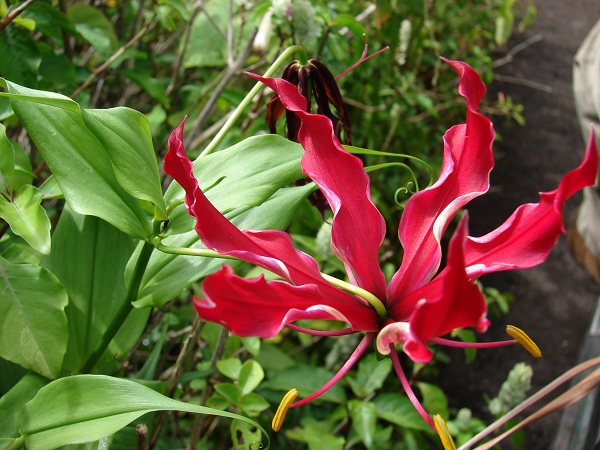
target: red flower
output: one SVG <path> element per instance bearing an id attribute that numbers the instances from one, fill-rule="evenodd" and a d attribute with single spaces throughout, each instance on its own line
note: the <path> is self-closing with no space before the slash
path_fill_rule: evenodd
<path id="1" fill-rule="evenodd" d="M 348 362 L 329 383 L 313 395 L 292 405 L 299 406 L 318 396 L 342 377 L 375 338 L 379 352 L 391 355 L 397 371 L 401 371 L 394 345 L 403 343 L 403 351 L 416 362 L 428 362 L 432 356 L 427 344 L 457 328 L 473 327 L 482 332 L 488 327 L 486 302 L 473 279 L 490 272 L 535 266 L 545 259 L 563 230 L 562 210 L 565 200 L 578 190 L 595 182 L 597 155 L 592 138 L 582 164 L 564 177 L 555 191 L 542 193 L 540 203 L 523 205 L 499 228 L 483 237 L 468 237 L 466 213 L 462 218 L 449 244 L 446 267 L 439 271 L 442 257 L 441 239 L 453 217 L 472 199 L 486 192 L 489 187 L 489 173 L 493 167 L 492 143 L 495 136 L 491 122 L 475 110 L 486 90 L 477 73 L 464 62 L 446 61 L 460 75 L 459 92 L 466 99 L 467 113 L 466 123 L 454 126 L 444 135 L 444 156 L 440 177 L 434 185 L 412 196 L 407 203 L 400 222 L 398 234 L 404 249 L 402 264 L 387 286 L 379 265 L 378 251 L 386 233 L 384 219 L 371 200 L 369 181 L 360 159 L 346 152 L 336 137 L 330 120 L 324 116 L 306 112 L 306 101 L 294 86 L 282 79 L 255 77 L 273 89 L 286 109 L 295 113 L 301 122 L 298 138 L 305 151 L 301 164 L 305 174 L 315 182 L 324 194 L 334 213 L 332 224 L 332 249 L 345 265 L 349 280 L 356 290 L 331 281 L 321 273 L 314 259 L 293 247 L 290 236 L 286 232 L 270 230 L 261 231 L 239 230 L 210 203 L 199 188 L 182 145 L 183 123 L 171 134 L 164 170 L 181 184 L 186 192 L 185 200 L 189 213 L 196 217 L 196 230 L 205 245 L 221 254 L 235 257 L 264 268 L 280 276 L 283 280 L 267 281 L 261 277 L 251 280 L 236 276 L 228 266 L 207 277 L 203 284 L 204 299 L 194 299 L 197 312 L 203 319 L 220 323 L 239 336 L 273 337 L 285 326 L 298 329 L 292 322 L 305 319 L 328 319 L 346 322 L 350 328 L 342 332 L 366 332 L 365 337 Z M 429 423 L 434 424 L 421 407 L 420 411 Z"/>

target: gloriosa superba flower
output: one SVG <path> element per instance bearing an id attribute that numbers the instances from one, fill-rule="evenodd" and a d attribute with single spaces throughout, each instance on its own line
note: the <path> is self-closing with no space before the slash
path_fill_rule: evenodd
<path id="1" fill-rule="evenodd" d="M 349 282 L 345 284 L 321 273 L 315 259 L 295 248 L 288 232 L 273 230 L 240 230 L 222 215 L 208 200 L 198 185 L 183 146 L 183 123 L 172 133 L 164 163 L 165 171 L 184 187 L 187 210 L 196 218 L 195 228 L 203 244 L 221 254 L 238 258 L 275 273 L 282 279 L 267 281 L 262 277 L 247 279 L 237 276 L 227 264 L 205 279 L 202 285 L 203 298 L 194 298 L 194 305 L 201 318 L 222 324 L 239 336 L 274 337 L 285 327 L 318 335 L 365 334 L 356 349 L 336 375 L 318 391 L 298 401 L 294 390 L 287 394 L 274 422 L 274 428 L 279 428 L 287 410 L 312 401 L 332 386 L 349 370 L 374 340 L 380 354 L 390 356 L 401 383 L 425 421 L 439 433 L 446 447 L 450 438 L 440 416 L 430 417 L 416 398 L 400 364 L 396 345 L 415 362 L 426 363 L 433 359 L 428 343 L 462 346 L 489 347 L 521 342 L 535 354 L 535 346 L 520 329 L 513 327 L 508 332 L 516 339 L 494 343 L 461 343 L 441 337 L 459 328 L 473 327 L 481 333 L 489 326 L 485 298 L 474 280 L 490 272 L 533 267 L 545 260 L 563 229 L 562 209 L 566 199 L 579 190 L 594 183 L 598 157 L 592 138 L 580 166 L 565 175 L 554 191 L 541 193 L 539 203 L 523 204 L 497 229 L 481 237 L 469 237 L 466 212 L 461 218 L 449 242 L 445 268 L 440 270 L 442 255 L 441 239 L 454 216 L 472 199 L 485 193 L 489 187 L 489 174 L 493 166 L 493 125 L 477 109 L 486 89 L 477 73 L 464 62 L 445 60 L 460 76 L 458 92 L 466 99 L 466 122 L 452 127 L 445 133 L 443 162 L 439 178 L 432 186 L 411 196 L 401 216 L 398 233 L 404 252 L 400 267 L 388 284 L 380 267 L 378 251 L 385 234 L 385 221 L 371 200 L 369 179 L 360 159 L 347 152 L 339 142 L 331 120 L 323 115 L 307 112 L 306 100 L 293 85 L 282 79 L 253 76 L 274 90 L 282 106 L 298 118 L 297 138 L 305 151 L 301 163 L 303 171 L 321 189 L 333 212 L 331 239 L 332 250 L 344 264 Z M 328 333 L 298 327 L 294 322 L 312 319 L 331 320 L 345 322 L 348 328 Z"/>

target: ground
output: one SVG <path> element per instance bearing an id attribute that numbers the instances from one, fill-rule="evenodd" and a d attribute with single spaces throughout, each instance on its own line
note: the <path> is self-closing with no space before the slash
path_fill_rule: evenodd
<path id="1" fill-rule="evenodd" d="M 494 123 L 502 140 L 495 147 L 497 164 L 491 175 L 492 188 L 488 194 L 473 202 L 469 208 L 471 234 L 476 236 L 488 232 L 504 221 L 519 204 L 538 201 L 537 192 L 553 190 L 562 176 L 580 163 L 585 147 L 575 115 L 572 91 L 572 61 L 579 45 L 600 16 L 600 2 L 593 0 L 566 1 L 562 0 L 546 0 L 536 2 L 538 14 L 535 24 L 524 33 L 518 35 L 507 45 L 507 50 L 536 36 L 540 39 L 514 56 L 513 60 L 496 69 L 503 77 L 492 84 L 488 96 L 510 95 L 513 101 L 525 105 L 526 127 L 508 126 L 501 121 Z M 580 349 L 600 293 L 583 269 L 576 264 L 570 255 L 565 237 L 561 236 L 557 245 L 546 262 L 536 268 L 490 275 L 483 279 L 485 285 L 514 293 L 516 298 L 507 317 L 495 321 L 485 337 L 503 339 L 505 324 L 513 324 L 527 331 L 541 347 L 544 355 L 540 360 L 534 360 L 518 347 L 480 351 L 475 363 L 465 367 L 461 362 L 461 352 L 453 353 L 453 359 L 444 376 L 444 385 L 451 394 L 452 407 L 468 406 L 483 413 L 481 407 L 484 394 L 495 395 L 504 377 L 517 361 L 526 361 L 534 368 L 532 393 L 577 363 Z M 527 428 L 526 449 L 549 449 L 558 427 L 560 415 L 554 414 Z M 567 224 L 577 208 L 581 196 L 575 196 L 568 203 L 564 213 Z"/>

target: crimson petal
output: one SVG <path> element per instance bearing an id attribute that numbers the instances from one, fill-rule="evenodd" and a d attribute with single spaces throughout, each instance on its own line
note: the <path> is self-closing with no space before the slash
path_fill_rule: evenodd
<path id="1" fill-rule="evenodd" d="M 457 328 L 474 327 L 480 332 L 485 331 L 489 323 L 485 316 L 487 309 L 485 300 L 478 286 L 470 281 L 465 271 L 464 250 L 467 235 L 467 215 L 465 214 L 462 218 L 450 242 L 447 267 L 431 282 L 416 291 L 397 305 L 391 312 L 393 319 L 399 321 L 408 320 L 410 332 L 406 333 L 404 344 L 404 351 L 414 360 L 420 362 L 426 362 L 431 359 L 431 354 L 427 347 L 427 343 L 433 338 L 444 335 Z"/>
<path id="2" fill-rule="evenodd" d="M 560 182 L 558 188 L 550 192 L 540 193 L 540 203 L 522 205 L 497 229 L 482 237 L 469 237 L 465 249 L 468 275 L 473 278 L 487 273 L 511 269 L 532 267 L 544 261 L 554 246 L 560 233 L 564 233 L 562 212 L 565 201 L 577 191 L 584 187 L 593 185 L 597 174 L 598 158 L 594 137 L 592 134 L 583 160 L 579 167 L 566 174 Z"/>
<path id="3" fill-rule="evenodd" d="M 381 299 L 385 299 L 385 278 L 379 266 L 378 250 L 385 236 L 385 221 L 372 202 L 370 195 L 369 179 L 363 168 L 361 160 L 347 152 L 341 145 L 336 137 L 330 120 L 323 115 L 306 113 L 306 101 L 293 85 L 282 79 L 266 78 L 250 74 L 274 90 L 286 108 L 296 113 L 302 122 L 298 137 L 301 144 L 305 151 L 302 161 L 303 170 L 321 189 L 334 213 L 332 225 L 332 250 L 345 264 L 349 277 L 361 287 L 374 294 Z"/>
<path id="4" fill-rule="evenodd" d="M 467 116 L 466 123 L 452 127 L 444 137 L 444 157 L 440 177 L 433 186 L 414 195 L 408 201 L 400 221 L 399 237 L 405 250 L 400 270 L 393 276 L 388 289 L 388 296 L 391 306 L 428 282 L 438 270 L 441 259 L 441 251 L 440 240 L 449 223 L 458 210 L 473 198 L 486 192 L 489 187 L 489 173 L 493 166 L 492 143 L 495 135 L 490 120 L 478 113 L 476 109 L 485 92 L 485 87 L 478 74 L 466 63 L 446 60 L 460 75 L 459 93 L 466 98 Z"/>
<path id="5" fill-rule="evenodd" d="M 275 230 L 255 231 L 241 231 L 220 213 L 210 202 L 199 187 L 196 179 L 193 174 L 193 164 L 186 156 L 183 144 L 183 134 L 184 121 L 174 130 L 169 139 L 169 149 L 164 159 L 164 170 L 176 180 L 185 190 L 185 202 L 189 213 L 196 218 L 195 229 L 204 245 L 223 255 L 233 256 L 264 268 L 298 285 L 313 283 L 321 285 L 322 289 L 334 292 L 338 291 L 321 277 L 317 262 L 308 255 L 294 248 L 290 237 L 287 233 Z"/>
<path id="6" fill-rule="evenodd" d="M 284 281 L 266 281 L 262 276 L 250 280 L 236 276 L 229 266 L 224 266 L 221 270 L 207 277 L 202 286 L 204 299 L 194 298 L 194 305 L 200 317 L 205 320 L 223 324 L 238 336 L 255 336 L 266 338 L 274 337 L 286 325 L 297 320 L 319 319 L 344 321 L 357 331 L 375 331 L 378 327 L 379 319 L 376 312 L 356 297 L 339 290 L 333 295 L 324 292 L 315 285 L 294 286 Z"/>

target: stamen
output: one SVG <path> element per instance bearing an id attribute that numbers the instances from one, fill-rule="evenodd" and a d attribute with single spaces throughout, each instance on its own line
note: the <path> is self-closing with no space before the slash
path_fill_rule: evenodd
<path id="1" fill-rule="evenodd" d="M 541 351 L 539 348 L 531 338 L 522 330 L 516 327 L 511 325 L 507 325 L 506 329 L 506 333 L 512 337 L 530 353 L 534 357 L 539 359 L 542 355 Z"/>
<path id="2" fill-rule="evenodd" d="M 288 410 L 298 395 L 298 391 L 296 389 L 292 389 L 286 393 L 281 402 L 273 418 L 272 423 L 272 427 L 273 431 L 278 432 L 281 428 Z"/>
<path id="3" fill-rule="evenodd" d="M 454 443 L 453 439 L 443 418 L 438 414 L 434 414 L 433 419 L 434 425 L 440 439 L 445 450 L 456 450 L 456 447 Z"/>

